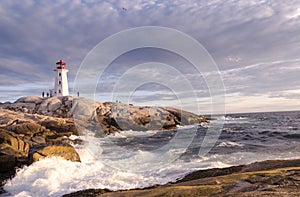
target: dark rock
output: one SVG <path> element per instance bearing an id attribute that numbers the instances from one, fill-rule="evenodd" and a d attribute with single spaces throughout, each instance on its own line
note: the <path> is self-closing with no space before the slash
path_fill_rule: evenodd
<path id="1" fill-rule="evenodd" d="M 80 191 L 69 194 L 66 194 L 62 196 L 65 197 L 79 197 L 77 196 L 86 197 L 92 197 L 106 193 L 112 192 L 110 190 L 106 189 L 88 189 L 86 190 Z"/>
<path id="2" fill-rule="evenodd" d="M 71 133 L 76 135 L 77 134 L 77 130 L 75 125 L 73 121 L 68 121 L 56 119 L 48 119 L 50 120 L 41 121 L 40 124 L 46 128 L 50 130 L 54 131 L 58 133 Z"/>
<path id="3" fill-rule="evenodd" d="M 294 160 L 268 160 L 259 162 L 255 162 L 246 166 L 242 169 L 242 172 L 261 171 L 264 170 L 269 170 L 279 168 L 284 168 L 298 166 L 300 167 L 300 159 L 296 159 Z"/>
<path id="4" fill-rule="evenodd" d="M 14 169 L 17 164 L 16 157 L 12 155 L 7 155 L 3 154 L 5 155 L 0 155 L 0 173 L 7 172 L 13 170 L 14 170 Z"/>
<path id="5" fill-rule="evenodd" d="M 11 129 L 9 129 L 15 133 L 20 134 L 27 134 L 32 136 L 36 133 L 42 132 L 46 130 L 46 128 L 42 126 L 41 125 L 34 122 L 31 122 L 27 123 L 22 123 L 11 126 Z"/>
<path id="6" fill-rule="evenodd" d="M 35 136 L 31 138 L 31 142 L 32 141 L 38 144 L 39 145 L 45 145 L 46 143 L 46 139 L 44 137 L 40 136 Z"/>
<path id="7" fill-rule="evenodd" d="M 189 181 L 193 180 L 200 179 L 208 177 L 213 177 L 226 175 L 234 173 L 241 172 L 245 165 L 239 165 L 241 166 L 236 166 L 225 168 L 217 168 L 205 170 L 201 170 L 193 172 L 187 175 L 183 178 L 177 181 L 177 183 Z"/>
<path id="8" fill-rule="evenodd" d="M 20 157 L 25 157 L 27 156 L 29 151 L 29 147 L 28 143 L 24 142 L 24 141 L 17 137 L 17 135 L 11 132 L 7 131 L 3 129 L 0 129 L 0 154 L 3 155 L 10 155 L 17 158 Z"/>
<path id="9" fill-rule="evenodd" d="M 26 163 L 28 159 L 27 158 L 29 150 L 29 144 L 20 139 L 17 135 L 11 132 L 7 131 L 3 129 L 0 129 L 0 169 L 1 177 L 7 177 L 5 176 L 1 176 L 7 174 L 11 175 L 15 173 L 15 167 Z"/>

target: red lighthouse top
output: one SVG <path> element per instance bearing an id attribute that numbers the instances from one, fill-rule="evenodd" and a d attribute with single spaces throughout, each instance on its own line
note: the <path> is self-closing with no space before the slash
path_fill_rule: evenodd
<path id="1" fill-rule="evenodd" d="M 61 60 L 56 63 L 56 68 L 59 69 L 65 69 L 66 63 L 63 61 Z"/>

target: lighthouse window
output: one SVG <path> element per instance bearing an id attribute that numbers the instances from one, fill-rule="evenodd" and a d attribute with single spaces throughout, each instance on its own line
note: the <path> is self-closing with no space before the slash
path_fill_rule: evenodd
<path id="1" fill-rule="evenodd" d="M 61 84 L 61 81 L 59 81 L 59 84 Z"/>
<path id="2" fill-rule="evenodd" d="M 59 76 L 61 76 L 61 73 L 59 73 Z"/>
<path id="3" fill-rule="evenodd" d="M 59 90 L 59 93 L 61 93 L 61 90 Z"/>

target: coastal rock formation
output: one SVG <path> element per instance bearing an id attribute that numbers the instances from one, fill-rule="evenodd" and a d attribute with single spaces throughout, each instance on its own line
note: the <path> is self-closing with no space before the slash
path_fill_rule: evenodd
<path id="1" fill-rule="evenodd" d="M 197 115 L 183 110 L 179 110 L 174 108 L 155 107 L 143 106 L 136 106 L 119 103 L 108 102 L 99 107 L 96 109 L 98 122 L 99 122 L 105 134 L 112 133 L 116 131 L 125 130 L 135 130 L 139 131 L 154 130 L 166 130 L 175 129 L 179 125 L 188 125 L 197 124 L 208 121 L 208 119 L 202 116 Z"/>
<path id="2" fill-rule="evenodd" d="M 36 114 L 53 117 L 64 118 L 70 118 L 74 117 L 79 128 L 86 128 L 91 129 L 96 128 L 97 130 L 102 129 L 103 134 L 108 134 L 123 130 L 137 130 L 141 131 L 150 130 L 156 130 L 175 129 L 179 125 L 188 125 L 208 121 L 205 117 L 194 114 L 189 112 L 168 107 L 161 107 L 137 106 L 129 105 L 118 102 L 107 102 L 103 103 L 83 98 L 74 98 L 70 96 L 65 96 L 45 98 L 34 96 L 30 96 L 28 97 L 23 97 L 12 103 L 5 103 L 0 105 L 1 108 L 8 109 L 12 111 L 32 114 Z M 62 132 L 72 131 L 73 132 L 76 130 L 72 121 L 72 122 L 59 124 L 54 130 L 58 129 Z M 43 121 L 41 125 L 51 130 L 56 122 L 54 123 L 50 121 Z M 18 129 L 20 131 L 25 132 L 29 129 Z M 30 131 L 34 125 L 28 125 Z"/>
<path id="3" fill-rule="evenodd" d="M 53 156 L 59 157 L 75 162 L 80 162 L 80 158 L 78 154 L 72 146 L 68 145 L 63 145 L 65 146 L 60 145 L 57 145 L 53 146 L 48 146 L 41 149 L 35 152 L 31 155 L 30 154 L 31 162 L 35 162 L 43 158 Z"/>
<path id="4" fill-rule="evenodd" d="M 77 133 L 72 119 L 46 116 L 42 115 L 19 112 L 0 108 L 0 181 L 9 177 L 14 174 L 15 168 L 23 165 L 27 165 L 36 160 L 30 160 L 30 155 L 33 155 L 45 147 L 53 145 L 65 146 L 73 140 L 66 138 L 69 136 Z M 68 146 L 67 150 L 61 152 L 52 150 L 48 153 L 42 156 L 61 156 L 64 158 L 74 161 L 80 161 L 79 157 L 75 150 L 72 146 Z M 66 155 L 66 157 L 62 156 Z"/>
<path id="5" fill-rule="evenodd" d="M 102 103 L 83 98 L 74 98 L 70 96 L 57 96 L 48 98 L 44 98 L 36 96 L 21 97 L 13 103 L 8 102 L 0 103 L 0 178 L 7 178 L 7 176 L 3 176 L 2 172 L 12 174 L 16 166 L 28 165 L 42 158 L 50 156 L 59 156 L 68 160 L 75 161 L 80 161 L 79 156 L 70 144 L 82 143 L 78 140 L 73 141 L 69 137 L 72 135 L 79 135 L 86 129 L 94 131 L 97 136 L 107 135 L 124 130 L 136 130 L 140 131 L 153 130 L 163 130 L 174 129 L 179 125 L 199 124 L 197 123 L 208 121 L 205 117 L 188 112 L 172 108 L 137 106 L 129 105 L 118 102 L 108 102 Z"/>
<path id="6" fill-rule="evenodd" d="M 67 96 L 44 98 L 37 96 L 27 96 L 29 97 L 24 97 L 20 98 L 13 103 L 5 103 L 1 105 L 0 106 L 1 108 L 6 109 L 12 110 L 12 111 L 28 113 L 33 114 L 37 114 L 54 117 L 68 118 L 72 117 L 72 113 L 70 111 L 72 107 L 72 105 L 73 97 L 69 96 Z"/>

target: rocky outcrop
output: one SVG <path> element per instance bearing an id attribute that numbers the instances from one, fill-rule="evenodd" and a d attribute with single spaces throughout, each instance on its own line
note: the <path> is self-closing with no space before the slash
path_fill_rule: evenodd
<path id="1" fill-rule="evenodd" d="M 33 114 L 37 114 L 49 116 L 54 117 L 68 118 L 72 117 L 72 112 L 70 112 L 72 105 L 73 97 L 69 96 L 52 97 L 48 98 L 44 98 L 36 96 L 27 96 L 29 97 L 24 97 L 20 98 L 13 103 L 5 103 L 0 105 L 1 108 L 6 109 L 12 110 L 12 111 L 28 113 Z"/>
<path id="2" fill-rule="evenodd" d="M 54 148 L 51 150 L 46 149 L 46 153 L 42 156 L 60 156 L 66 159 L 69 159 L 73 161 L 78 161 L 80 160 L 78 155 L 73 147 L 67 145 L 73 140 L 66 138 L 73 134 L 77 134 L 73 119 L 67 118 L 62 118 L 19 112 L 0 108 L 0 181 L 8 178 L 14 174 L 15 168 L 23 165 L 27 165 L 38 160 L 38 152 L 52 145 L 63 146 L 58 149 Z M 32 155 L 35 155 L 34 159 L 30 160 Z"/>
<path id="3" fill-rule="evenodd" d="M 69 136 L 73 134 L 76 135 L 77 131 L 74 124 L 74 120 L 70 118 L 63 118 L 53 117 L 35 114 L 31 114 L 13 111 L 0 108 L 0 128 L 4 129 L 18 135 L 19 138 L 23 140 L 27 143 L 32 147 L 39 146 L 43 146 L 49 144 L 56 143 L 56 139 L 65 136 Z"/>
<path id="4" fill-rule="evenodd" d="M 100 124 L 105 133 L 112 133 L 116 131 L 125 130 L 136 130 L 140 131 L 151 130 L 166 130 L 175 129 L 179 125 L 186 125 L 197 124 L 208 121 L 205 117 L 194 114 L 183 110 L 179 110 L 174 108 L 152 107 L 146 106 L 138 106 L 128 105 L 121 103 L 113 103 L 109 102 L 107 103 L 103 103 L 103 107 L 97 108 L 97 117 Z"/>
<path id="5" fill-rule="evenodd" d="M 30 155 L 31 162 L 35 162 L 46 157 L 49 157 L 54 156 L 59 157 L 75 162 L 80 162 L 80 158 L 78 154 L 71 145 L 56 145 L 54 146 L 48 146 L 41 149 L 37 151 Z"/>
<path id="6" fill-rule="evenodd" d="M 53 117 L 64 118 L 74 118 L 77 124 L 76 127 L 83 128 L 101 130 L 102 134 L 108 134 L 124 130 L 136 130 L 140 131 L 151 130 L 162 130 L 175 129 L 179 125 L 188 125 L 208 121 L 205 117 L 194 114 L 189 112 L 168 107 L 160 107 L 138 106 L 129 105 L 118 102 L 109 102 L 103 103 L 83 98 L 74 98 L 70 96 L 45 98 L 34 96 L 23 97 L 12 103 L 8 103 L 0 105 L 1 108 L 11 110 L 17 112 L 22 112 L 32 114 L 36 114 Z M 72 121 L 68 123 L 65 122 L 58 125 L 56 120 L 53 125 L 50 121 L 43 121 L 42 126 L 51 130 L 60 130 L 60 132 L 75 132 L 76 129 Z M 24 128 L 14 128 L 18 132 L 27 132 L 28 129 Z M 31 124 L 28 127 L 30 131 L 35 126 Z"/>

